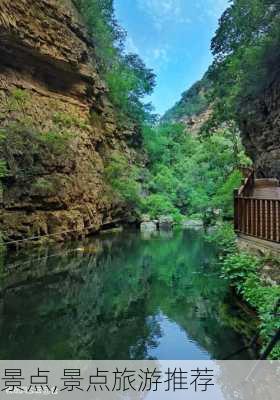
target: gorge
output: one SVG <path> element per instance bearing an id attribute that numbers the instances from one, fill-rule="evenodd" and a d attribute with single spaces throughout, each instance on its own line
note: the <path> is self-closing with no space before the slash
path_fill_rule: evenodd
<path id="1" fill-rule="evenodd" d="M 233 190 L 240 187 L 244 178 L 243 171 L 254 169 L 258 178 L 280 178 L 279 18 L 280 8 L 277 2 L 261 0 L 233 1 L 222 15 L 211 46 L 213 61 L 205 75 L 182 94 L 181 99 L 161 117 L 155 115 L 152 105 L 145 102 L 157 83 L 155 74 L 138 55 L 128 51 L 125 33 L 116 18 L 113 0 L 0 0 L 0 310 L 0 352 L 3 358 L 64 357 L 147 358 L 180 356 L 176 340 L 184 350 L 183 357 L 224 358 L 234 352 L 245 358 L 258 357 L 279 325 L 277 310 L 279 302 L 279 259 L 244 253 L 237 248 L 233 227 Z M 147 236 L 141 235 L 138 228 L 141 221 L 160 225 L 159 220 L 168 221 L 175 229 L 159 230 Z M 31 352 L 20 348 L 31 332 L 39 334 L 40 340 L 30 344 Z M 192 220 L 202 231 L 184 229 Z M 109 331 L 113 339 L 104 347 L 102 341 Z M 279 343 L 271 357 L 280 358 Z M 256 330 L 258 334 L 257 343 L 249 346 Z M 13 348 L 12 337 L 17 337 L 19 347 Z M 29 309 L 36 318 L 33 322 L 28 314 Z M 39 328 L 48 320 L 46 331 Z M 254 24 L 248 26 L 246 18 L 251 18 Z M 117 228 L 117 233 L 110 232 L 109 228 Z"/>

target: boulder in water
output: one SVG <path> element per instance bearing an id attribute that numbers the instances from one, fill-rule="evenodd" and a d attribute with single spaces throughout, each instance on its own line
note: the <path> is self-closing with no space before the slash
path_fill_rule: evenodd
<path id="1" fill-rule="evenodd" d="M 204 225 L 202 220 L 196 219 L 198 220 L 187 220 L 183 221 L 182 225 L 184 229 L 185 228 L 188 229 L 188 228 L 195 229 L 199 229 L 203 228 Z"/>
<path id="2" fill-rule="evenodd" d="M 153 232 L 157 230 L 157 224 L 152 221 L 148 221 L 150 222 L 142 222 L 140 226 L 141 233 L 142 232 Z"/>
<path id="3" fill-rule="evenodd" d="M 167 230 L 172 228 L 174 223 L 174 221 L 172 217 L 170 216 L 161 216 L 159 219 L 159 229 L 165 229 Z"/>

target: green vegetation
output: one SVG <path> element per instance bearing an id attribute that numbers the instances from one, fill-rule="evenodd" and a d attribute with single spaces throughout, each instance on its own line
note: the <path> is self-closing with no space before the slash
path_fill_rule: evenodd
<path id="1" fill-rule="evenodd" d="M 40 177 L 36 179 L 36 180 L 32 186 L 33 186 L 33 188 L 45 194 L 46 195 L 53 192 L 54 191 L 54 187 L 52 182 L 51 182 L 47 179 L 43 177 Z"/>
<path id="2" fill-rule="evenodd" d="M 143 104 L 143 98 L 153 90 L 155 83 L 155 75 L 137 55 L 124 53 L 125 33 L 115 18 L 113 0 L 75 0 L 74 4 L 86 23 L 89 34 L 94 44 L 97 66 L 109 89 L 109 96 L 121 119 L 136 124 L 140 139 L 136 143 L 143 143 L 149 160 L 146 169 L 134 166 L 121 154 L 113 155 L 105 170 L 106 179 L 116 194 L 131 207 L 135 208 L 136 212 L 146 213 L 155 219 L 164 214 L 171 215 L 178 222 L 185 216 L 200 215 L 205 221 L 209 221 L 209 210 L 220 209 L 225 218 L 232 218 L 232 191 L 240 185 L 241 177 L 239 167 L 247 164 L 236 129 L 230 126 L 207 132 L 202 136 L 192 137 L 181 124 L 167 122 L 177 121 L 184 117 L 191 117 L 204 111 L 209 107 L 212 88 L 208 73 L 198 82 L 182 95 L 182 99 L 173 109 L 168 112 L 159 125 L 151 125 L 153 118 L 150 105 Z M 81 118 L 58 111 L 52 117 L 53 126 L 46 132 L 38 134 L 39 142 L 46 145 L 52 153 L 63 154 L 74 134 L 76 128 L 87 129 L 87 122 Z M 9 101 L 11 109 L 19 107 L 23 108 L 28 100 L 28 96 L 25 91 L 16 89 L 11 94 Z"/>
<path id="3" fill-rule="evenodd" d="M 6 105 L 6 111 L 10 112 L 15 111 L 25 111 L 25 107 L 30 97 L 27 91 L 23 89 L 20 89 L 16 88 L 11 90 L 9 97 L 7 98 Z"/>
<path id="4" fill-rule="evenodd" d="M 262 340 L 263 350 L 271 339 L 273 335 L 280 327 L 279 312 L 275 309 L 280 298 L 280 289 L 279 285 L 273 285 L 265 280 L 263 276 L 263 270 L 266 265 L 271 264 L 275 269 L 280 267 L 279 261 L 271 257 L 259 257 L 251 255 L 245 252 L 242 252 L 237 249 L 235 235 L 231 224 L 227 224 L 220 227 L 208 240 L 216 243 L 219 247 L 221 256 L 222 272 L 222 277 L 229 280 L 236 290 L 257 313 L 260 319 L 260 336 Z M 274 349 L 270 356 L 273 359 L 280 359 L 280 343 Z"/>
<path id="5" fill-rule="evenodd" d="M 53 114 L 53 123 L 61 128 L 75 128 L 86 129 L 88 126 L 85 120 L 77 116 L 66 113 L 61 112 L 57 112 Z"/>
<path id="6" fill-rule="evenodd" d="M 229 8 L 225 11 L 220 20 L 220 24 L 212 43 L 212 49 L 215 59 L 210 75 L 214 83 L 214 90 L 217 103 L 218 113 L 221 119 L 226 120 L 230 118 L 238 119 L 240 110 L 243 104 L 249 99 L 253 99 L 261 92 L 272 83 L 278 74 L 278 69 L 280 58 L 280 26 L 279 22 L 280 12 L 280 2 L 273 0 L 235 0 Z"/>
<path id="7" fill-rule="evenodd" d="M 203 137 L 196 137 L 187 132 L 182 124 L 162 124 L 153 127 L 146 125 L 143 130 L 144 147 L 150 161 L 144 170 L 130 165 L 123 155 L 114 156 L 106 169 L 107 180 L 115 192 L 123 199 L 135 207 L 136 211 L 144 213 L 155 219 L 162 215 L 171 215 L 177 223 L 185 217 L 196 215 L 203 219 L 205 223 L 209 222 L 209 214 L 214 213 L 214 209 L 219 209 L 224 218 L 233 218 L 233 190 L 240 186 L 242 177 L 238 167 L 248 164 L 248 160 L 245 156 L 238 136 L 232 139 L 233 133 L 229 128 L 220 129 L 210 135 Z"/>
<path id="8" fill-rule="evenodd" d="M 65 130 L 57 131 L 53 130 L 51 131 L 43 132 L 39 133 L 38 137 L 40 141 L 48 146 L 50 150 L 56 153 L 62 154 L 66 150 L 66 146 L 74 135 L 72 132 Z"/>
<path id="9" fill-rule="evenodd" d="M 151 94 L 155 84 L 155 75 L 136 54 L 126 54 L 124 50 L 125 33 L 115 18 L 113 0 L 72 0 L 86 23 L 94 49 L 97 69 L 107 85 L 109 98 L 118 114 L 119 122 L 129 122 L 140 135 L 135 143 L 143 145 L 141 149 L 147 162 L 145 166 L 137 166 L 120 151 L 113 153 L 105 168 L 105 178 L 112 191 L 111 196 L 115 196 L 138 214 L 144 213 L 155 219 L 163 215 L 170 215 L 178 223 L 187 218 L 201 218 L 206 226 L 219 214 L 225 220 L 233 220 L 233 190 L 241 185 L 241 167 L 248 166 L 250 162 L 245 155 L 240 139 L 237 124 L 246 101 L 254 99 L 275 80 L 278 73 L 280 58 L 280 3 L 274 0 L 234 0 L 222 16 L 219 27 L 212 42 L 212 50 L 215 57 L 213 64 L 203 78 L 182 94 L 181 100 L 157 123 L 150 104 L 144 104 L 145 96 Z M 69 157 L 72 141 L 78 129 L 88 129 L 90 122 L 81 117 L 58 111 L 54 113 L 47 128 L 38 128 L 26 111 L 30 98 L 28 92 L 22 89 L 12 89 L 2 108 L 3 120 L 9 115 L 18 122 L 8 125 L 0 134 L 0 139 L 4 145 L 0 153 L 0 178 L 11 172 L 18 182 L 46 195 L 56 190 L 53 182 L 42 176 L 42 167 L 50 156 Z M 260 258 L 238 251 L 231 223 L 222 226 L 208 239 L 216 242 L 220 248 L 223 279 L 228 279 L 237 291 L 257 313 L 260 319 L 260 333 L 264 349 L 275 331 L 280 328 L 280 322 L 275 313 L 276 304 L 280 297 L 279 286 L 273 286 L 263 278 L 263 271 L 267 263 L 279 266 L 279 261 L 266 258 Z M 135 295 L 140 307 L 147 295 L 146 291 L 152 277 L 157 274 L 160 284 L 165 283 L 168 291 L 177 285 L 171 301 L 177 297 L 179 303 L 186 298 L 186 289 L 191 279 L 184 275 L 186 269 L 184 256 L 180 260 L 176 247 L 167 269 L 166 254 L 156 249 L 150 253 L 162 258 L 155 273 L 150 267 L 149 276 L 145 275 L 146 260 L 143 260 L 143 270 L 134 268 L 135 256 L 127 267 L 127 271 L 119 277 L 117 268 L 112 272 L 116 274 L 111 290 L 116 291 L 115 281 L 123 283 L 124 290 L 117 290 L 115 309 L 111 307 L 111 300 L 106 290 L 100 290 L 108 299 L 108 321 L 113 320 L 110 313 L 128 313 L 134 302 L 122 297 L 131 292 L 130 283 L 139 298 Z M 213 114 L 211 118 L 195 136 L 180 121 L 199 115 L 211 107 Z M 196 287 L 206 298 L 207 290 L 202 274 L 197 278 L 193 273 L 192 282 L 197 279 Z M 274 350 L 271 358 L 280 358 L 280 344 Z M 101 128 L 102 117 L 93 112 L 92 116 Z M 2 274 L 1 265 L 2 237 L 0 234 L 0 279 Z M 5 151 L 9 156 L 9 171 L 4 161 Z M 82 314 L 82 323 L 89 324 Z M 214 302 L 214 309 L 221 293 Z M 96 315 L 96 321 L 103 315 Z M 141 251 L 139 258 L 144 257 Z"/>
<path id="10" fill-rule="evenodd" d="M 121 199 L 131 206 L 136 207 L 140 205 L 140 186 L 138 182 L 139 176 L 139 169 L 133 165 L 129 165 L 128 161 L 123 155 L 119 154 L 113 154 L 110 161 L 105 169 L 105 174 L 107 181 L 110 185 L 113 190 L 114 194 L 118 194 Z"/>
<path id="11" fill-rule="evenodd" d="M 124 31 L 119 25 L 115 17 L 113 4 L 113 0 L 74 0 L 74 4 L 85 20 L 90 35 L 95 45 L 95 50 L 99 69 L 109 88 L 109 96 L 120 116 L 125 119 L 131 119 L 136 122 L 141 126 L 144 120 L 149 119 L 151 107 L 149 104 L 144 104 L 142 100 L 145 96 L 151 93 L 155 85 L 155 76 L 152 70 L 148 69 L 137 54 L 124 54 L 124 42 L 126 35 Z"/>
<path id="12" fill-rule="evenodd" d="M 221 17 L 219 27 L 212 41 L 212 50 L 215 57 L 214 62 L 209 71 L 209 77 L 212 82 L 212 96 L 214 100 L 214 118 L 217 123 L 234 121 L 238 123 L 243 110 L 248 101 L 254 101 L 258 95 L 271 85 L 277 76 L 280 57 L 280 27 L 279 23 L 280 11 L 280 3 L 274 0 L 234 0 Z M 275 306 L 280 297 L 279 285 L 272 286 L 263 279 L 263 269 L 267 264 L 272 264 L 274 268 L 279 267 L 279 261 L 266 259 L 265 257 L 255 257 L 237 250 L 232 229 L 233 228 L 223 228 L 223 232 L 218 232 L 215 239 L 219 242 L 223 253 L 223 276 L 229 279 L 238 292 L 258 313 L 261 323 L 261 336 L 265 347 L 271 336 L 280 326 L 280 322 L 275 312 Z M 219 193 L 222 201 L 223 194 L 227 203 L 228 184 L 224 184 Z M 271 357 L 280 359 L 280 346 L 278 345 Z M 235 175 L 230 178 L 235 181 Z"/>
<path id="13" fill-rule="evenodd" d="M 182 94 L 180 101 L 176 103 L 174 107 L 173 107 L 165 113 L 162 119 L 163 122 L 168 123 L 181 120 L 183 118 L 194 117 L 192 116 L 198 115 L 203 112 L 209 107 L 210 103 L 210 99 L 209 92 L 212 85 L 207 73 L 205 75 L 201 80 L 197 82 L 189 89 Z"/>
<path id="14" fill-rule="evenodd" d="M 45 132 L 39 131 L 36 126 L 26 126 L 19 122 L 8 124 L 2 131 L 5 135 L 0 147 L 0 159 L 7 159 L 7 165 L 4 163 L 0 163 L 4 168 L 3 173 L 15 177 L 19 184 L 31 185 L 34 184 L 36 178 L 46 171 L 43 166 L 45 161 L 56 157 L 63 161 L 70 157 L 72 153 L 72 149 L 70 145 L 73 135 L 70 131 L 54 126 L 53 130 Z M 22 156 L 17 157 L 18 153 Z"/>
<path id="15" fill-rule="evenodd" d="M 223 216 L 231 219 L 233 215 L 232 198 L 234 189 L 240 186 L 241 176 L 238 168 L 248 162 L 244 154 L 239 137 L 235 137 L 237 147 L 232 139 L 232 131 L 228 128 L 219 129 L 212 134 L 205 137 L 193 136 L 186 131 L 183 125 L 177 124 L 162 124 L 154 128 L 146 127 L 144 131 L 144 144 L 148 153 L 150 162 L 148 178 L 145 183 L 145 189 L 149 194 L 144 200 L 144 211 L 153 215 L 154 217 L 161 213 L 175 215 L 177 220 L 179 215 L 201 214 L 205 221 L 210 209 L 218 208 L 222 210 Z"/>

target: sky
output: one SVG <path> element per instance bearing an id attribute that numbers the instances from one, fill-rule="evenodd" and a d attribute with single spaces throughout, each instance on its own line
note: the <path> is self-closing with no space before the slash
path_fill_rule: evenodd
<path id="1" fill-rule="evenodd" d="M 230 0 L 115 0 L 115 9 L 117 18 L 120 24 L 127 32 L 126 51 L 139 54 L 149 68 L 153 69 L 157 76 L 157 86 L 152 96 L 147 99 L 153 103 L 156 113 L 162 114 L 175 104 L 179 100 L 182 93 L 203 76 L 212 61 L 210 46 L 211 40 L 217 28 L 219 18 L 228 5 Z"/>

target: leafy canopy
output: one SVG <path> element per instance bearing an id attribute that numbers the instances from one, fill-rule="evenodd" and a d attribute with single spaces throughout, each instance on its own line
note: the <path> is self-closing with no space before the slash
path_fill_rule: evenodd
<path id="1" fill-rule="evenodd" d="M 238 118 L 238 113 L 244 102 L 249 99 L 253 99 L 262 91 L 271 84 L 277 75 L 280 58 L 280 3 L 276 0 L 234 0 L 229 8 L 225 11 L 220 20 L 219 27 L 213 40 L 211 46 L 215 59 L 210 71 L 210 77 L 214 81 L 215 93 L 218 103 L 221 118 L 225 120 L 232 118 Z"/>
<path id="2" fill-rule="evenodd" d="M 113 0 L 75 0 L 74 3 L 86 22 L 89 34 L 93 42 L 97 59 L 99 69 L 107 84 L 109 90 L 108 94 L 115 107 L 123 118 L 131 118 L 141 126 L 144 119 L 149 119 L 149 113 L 151 109 L 151 105 L 147 105 L 143 103 L 143 98 L 147 95 L 151 94 L 155 85 L 155 75 L 151 69 L 147 68 L 138 55 L 134 54 L 126 54 L 124 51 L 124 43 L 126 35 L 125 31 L 121 28 L 116 19 L 113 4 Z"/>
<path id="3" fill-rule="evenodd" d="M 150 163 L 149 168 L 150 173 L 146 183 L 146 190 L 149 194 L 144 203 L 145 212 L 150 213 L 154 216 L 160 211 L 159 202 L 164 210 L 169 206 L 170 214 L 174 214 L 175 210 L 183 215 L 198 214 L 206 215 L 208 208 L 219 208 L 223 210 L 224 216 L 231 218 L 233 214 L 233 190 L 240 186 L 242 177 L 238 167 L 248 164 L 248 160 L 245 156 L 237 131 L 229 128 L 218 129 L 215 133 L 204 137 L 191 135 L 182 124 L 162 124 L 153 128 L 147 126 L 144 130 L 144 144 L 149 156 Z"/>

